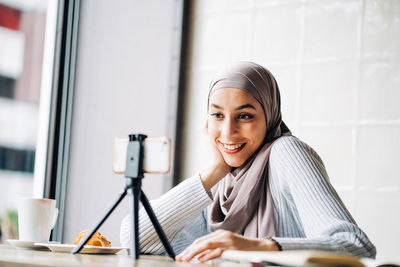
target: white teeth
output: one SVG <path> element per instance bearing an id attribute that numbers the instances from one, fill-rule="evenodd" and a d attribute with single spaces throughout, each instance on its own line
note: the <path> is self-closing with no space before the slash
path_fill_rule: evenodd
<path id="1" fill-rule="evenodd" d="M 244 145 L 244 142 L 243 144 L 231 145 L 223 144 L 223 145 L 226 149 L 233 150 L 234 150 Z"/>

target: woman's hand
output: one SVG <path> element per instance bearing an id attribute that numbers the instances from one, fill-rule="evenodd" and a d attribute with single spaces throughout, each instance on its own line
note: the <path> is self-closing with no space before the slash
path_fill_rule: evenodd
<path id="1" fill-rule="evenodd" d="M 175 257 L 177 261 L 182 261 L 186 262 L 190 260 L 196 256 L 199 261 L 204 262 L 221 256 L 224 251 L 228 249 L 238 250 L 257 251 L 278 251 L 279 249 L 277 245 L 274 241 L 269 239 L 265 239 L 247 238 L 229 231 L 223 230 L 218 230 L 210 234 L 197 239 L 179 255 Z"/>
<path id="2" fill-rule="evenodd" d="M 200 177 L 202 181 L 204 187 L 207 192 L 224 177 L 230 172 L 231 168 L 225 161 L 221 153 L 213 142 L 213 140 L 209 140 L 212 148 L 212 154 L 210 158 L 210 162 L 207 167 L 203 169 L 200 173 Z M 206 122 L 205 129 L 206 131 L 208 126 Z"/>

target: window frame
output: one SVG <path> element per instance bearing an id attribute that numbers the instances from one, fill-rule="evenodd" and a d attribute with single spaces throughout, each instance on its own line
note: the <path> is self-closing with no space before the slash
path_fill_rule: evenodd
<path id="1" fill-rule="evenodd" d="M 48 18 L 46 24 L 45 52 L 43 66 L 42 83 L 40 101 L 41 99 L 37 153 L 34 176 L 34 196 L 48 198 L 58 200 L 56 205 L 59 210 L 59 215 L 57 223 L 53 230 L 51 240 L 62 241 L 62 233 L 64 220 L 66 180 L 67 175 L 70 135 L 71 130 L 72 114 L 76 59 L 78 31 L 80 7 L 80 0 L 60 0 L 58 1 L 49 1 L 48 14 Z"/>

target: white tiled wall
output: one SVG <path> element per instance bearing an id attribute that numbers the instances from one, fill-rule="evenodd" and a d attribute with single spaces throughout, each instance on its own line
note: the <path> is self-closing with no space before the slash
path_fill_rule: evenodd
<path id="1" fill-rule="evenodd" d="M 396 257 L 400 247 L 400 142 L 400 0 L 254 0 L 240 1 L 218 0 L 196 0 L 193 6 L 190 66 L 187 71 L 188 79 L 184 131 L 184 160 L 183 178 L 198 172 L 207 161 L 207 150 L 203 128 L 206 116 L 206 101 L 209 84 L 215 72 L 222 66 L 237 60 L 249 60 L 257 62 L 269 68 L 276 77 L 281 90 L 283 118 L 294 133 L 313 147 L 323 158 L 332 182 L 359 224 L 378 248 L 378 257 Z"/>

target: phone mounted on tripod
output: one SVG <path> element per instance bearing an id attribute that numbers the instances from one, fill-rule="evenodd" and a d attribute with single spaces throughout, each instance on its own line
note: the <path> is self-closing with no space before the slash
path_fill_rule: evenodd
<path id="1" fill-rule="evenodd" d="M 154 212 L 151 207 L 150 203 L 141 188 L 143 175 L 143 160 L 144 148 L 143 143 L 147 136 L 143 134 L 130 134 L 127 148 L 125 173 L 126 181 L 126 185 L 123 191 L 118 196 L 106 213 L 92 229 L 88 233 L 71 253 L 75 254 L 79 252 L 93 235 L 96 232 L 127 194 L 132 195 L 132 206 L 131 210 L 132 230 L 133 235 L 130 248 L 130 254 L 132 258 L 138 259 L 140 254 L 139 225 L 139 201 L 141 201 L 157 233 L 169 256 L 173 259 L 175 259 L 175 254 L 172 247 L 161 226 Z"/>

